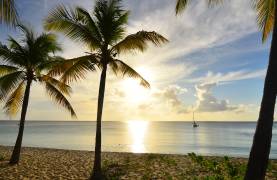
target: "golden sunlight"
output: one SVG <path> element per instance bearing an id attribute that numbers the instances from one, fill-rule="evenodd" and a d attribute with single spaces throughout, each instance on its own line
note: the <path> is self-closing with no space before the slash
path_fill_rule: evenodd
<path id="1" fill-rule="evenodd" d="M 126 96 L 127 97 L 125 97 L 127 101 L 136 104 L 138 104 L 142 102 L 147 101 L 150 96 L 151 91 L 148 89 L 142 86 L 141 86 L 139 81 L 134 79 L 129 78 L 124 80 L 123 81 L 123 90 Z M 149 70 L 145 68 L 138 68 L 138 71 L 142 77 L 146 79 L 150 84 L 151 86 L 151 80 L 153 80 L 153 73 Z"/>
<path id="2" fill-rule="evenodd" d="M 149 122 L 145 121 L 135 120 L 130 120 L 132 121 L 128 121 L 128 130 L 132 137 L 132 142 L 131 151 L 135 153 L 144 153 L 146 151 L 145 148 L 144 143 L 144 139 L 148 126 Z"/>

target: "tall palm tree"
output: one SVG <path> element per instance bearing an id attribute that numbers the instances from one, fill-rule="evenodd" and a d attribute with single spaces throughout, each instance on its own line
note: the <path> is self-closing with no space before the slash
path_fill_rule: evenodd
<path id="1" fill-rule="evenodd" d="M 27 111 L 31 86 L 32 82 L 38 82 L 45 86 L 46 91 L 51 98 L 59 104 L 65 107 L 70 112 L 72 116 L 76 116 L 76 115 L 72 107 L 64 95 L 69 95 L 71 90 L 69 86 L 47 74 L 47 73 L 56 61 L 60 62 L 64 61 L 60 58 L 50 55 L 61 50 L 60 46 L 57 44 L 55 35 L 51 34 L 42 34 L 37 36 L 30 30 L 22 25 L 18 25 L 24 34 L 23 41 L 19 42 L 9 36 L 9 46 L 0 45 L 0 57 L 2 61 L 0 67 L 0 101 L 5 101 L 4 109 L 7 114 L 12 115 L 16 115 L 21 105 L 21 115 L 18 134 L 17 138 L 10 161 L 10 164 L 15 164 L 19 162 L 22 141 L 24 128 L 25 119 Z"/>
<path id="2" fill-rule="evenodd" d="M 277 4 L 277 0 L 255 0 L 254 6 L 257 11 L 257 21 L 260 28 L 262 32 L 262 39 L 264 43 L 267 38 L 272 31 L 272 37 L 268 68 L 265 79 L 263 95 L 261 104 L 260 111 L 255 133 L 247 167 L 245 179 L 248 180 L 260 180 L 265 178 L 271 146 L 272 134 L 272 130 L 273 126 L 275 105 L 276 101 L 277 89 L 277 79 L 276 81 L 277 73 L 277 21 L 274 20 L 277 15 L 277 9 L 275 5 Z"/>
<path id="3" fill-rule="evenodd" d="M 114 73 L 139 79 L 142 85 L 146 87 L 151 86 L 144 78 L 128 65 L 118 58 L 118 55 L 125 52 L 136 51 L 144 51 L 147 47 L 147 43 L 150 42 L 157 46 L 168 41 L 166 38 L 155 32 L 140 31 L 134 34 L 128 35 L 124 39 L 129 12 L 122 9 L 120 0 L 98 0 L 96 4 L 92 15 L 86 10 L 80 7 L 74 9 L 61 6 L 52 11 L 45 22 L 45 28 L 48 30 L 53 30 L 61 32 L 70 38 L 87 46 L 91 51 L 88 55 L 70 60 L 66 68 L 63 66 L 52 71 L 53 75 L 59 75 L 63 73 L 61 79 L 66 83 L 76 79 L 84 77 L 84 73 L 89 70 L 96 70 L 90 64 L 94 64 L 101 69 L 101 74 L 98 98 L 97 117 L 94 164 L 91 179 L 102 179 L 101 166 L 101 128 L 102 114 L 104 98 L 107 68 L 109 66 Z"/>
<path id="4" fill-rule="evenodd" d="M 258 120 L 251 150 L 247 167 L 247 171 L 245 177 L 246 180 L 260 180 L 265 178 L 266 171 L 270 152 L 272 135 L 272 131 L 277 90 L 277 83 L 276 79 L 277 75 L 277 21 L 274 20 L 277 15 L 277 8 L 274 6 L 277 4 L 277 0 L 253 0 L 254 4 L 254 7 L 257 11 L 257 22 L 262 32 L 262 39 L 264 43 L 272 31 L 272 39 L 268 67 L 265 80 L 264 87 L 263 95 Z M 186 6 L 189 0 L 177 0 L 176 9 L 176 13 L 182 12 Z M 221 2 L 223 0 L 208 0 L 209 4 Z"/>
<path id="5" fill-rule="evenodd" d="M 17 11 L 16 9 L 14 0 L 0 0 L 0 24 L 5 23 L 9 25 L 16 25 L 16 24 L 18 20 L 18 16 Z"/>

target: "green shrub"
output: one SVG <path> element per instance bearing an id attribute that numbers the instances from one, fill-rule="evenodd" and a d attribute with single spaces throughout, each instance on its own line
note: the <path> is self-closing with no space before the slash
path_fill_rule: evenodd
<path id="1" fill-rule="evenodd" d="M 4 156 L 0 154 L 0 161 L 3 161 L 4 160 Z"/>
<path id="2" fill-rule="evenodd" d="M 127 173 L 126 170 L 126 165 L 118 164 L 120 163 L 116 162 L 103 161 L 102 171 L 104 176 L 105 176 L 105 179 L 110 180 L 119 180 L 121 176 L 125 175 Z"/>

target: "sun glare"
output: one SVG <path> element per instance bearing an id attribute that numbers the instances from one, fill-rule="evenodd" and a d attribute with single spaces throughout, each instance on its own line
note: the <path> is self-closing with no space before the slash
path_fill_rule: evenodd
<path id="1" fill-rule="evenodd" d="M 131 151 L 135 153 L 142 153 L 146 151 L 145 148 L 144 143 L 144 139 L 148 126 L 148 122 L 146 121 L 134 120 L 130 120 L 132 121 L 128 121 L 128 130 L 131 135 L 132 139 L 132 142 Z"/>
<path id="2" fill-rule="evenodd" d="M 129 78 L 124 80 L 123 81 L 123 89 L 125 93 L 127 101 L 129 102 L 138 104 L 142 102 L 147 101 L 150 95 L 150 89 L 141 86 L 139 80 Z M 142 77 L 148 81 L 151 85 L 151 81 L 153 78 L 153 73 L 152 73 L 148 70 L 144 68 L 138 68 L 138 71 Z"/>

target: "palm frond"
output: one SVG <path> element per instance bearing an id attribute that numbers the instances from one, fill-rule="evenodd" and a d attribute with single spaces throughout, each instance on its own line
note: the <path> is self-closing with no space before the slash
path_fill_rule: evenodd
<path id="1" fill-rule="evenodd" d="M 21 44 L 20 46 L 20 43 L 12 37 L 10 35 L 8 39 L 9 44 L 9 48 L 13 50 L 14 51 L 15 51 L 19 52 L 24 53 L 25 50 L 23 48 Z"/>
<path id="2" fill-rule="evenodd" d="M 176 15 L 180 13 L 186 9 L 184 8 L 186 8 L 189 1 L 190 0 L 177 0 L 175 9 Z"/>
<path id="3" fill-rule="evenodd" d="M 18 20 L 18 15 L 15 4 L 14 0 L 0 0 L 0 24 L 4 23 L 3 22 L 10 25 L 10 24 L 14 26 L 17 24 Z"/>
<path id="4" fill-rule="evenodd" d="M 66 95 L 70 95 L 70 94 L 72 91 L 71 87 L 63 82 L 56 79 L 50 76 L 46 75 L 40 75 L 42 76 L 38 77 L 39 81 L 43 82 L 43 83 L 47 82 L 54 86 L 56 88 L 61 92 Z"/>
<path id="5" fill-rule="evenodd" d="M 28 26 L 23 24 L 18 24 L 17 27 L 22 31 L 24 35 L 24 39 L 21 40 L 28 45 L 30 47 L 32 47 L 34 44 L 36 39 L 35 34 L 32 29 Z"/>
<path id="6" fill-rule="evenodd" d="M 0 101 L 1 101 L 5 98 L 16 88 L 17 88 L 20 83 L 21 82 L 23 81 L 25 77 L 25 73 L 22 71 L 17 71 L 0 77 Z"/>
<path id="7" fill-rule="evenodd" d="M 62 51 L 61 45 L 57 43 L 57 36 L 55 34 L 49 33 L 43 33 L 35 40 L 34 47 L 35 47 L 39 50 L 36 51 L 47 54 L 50 53 L 54 53 L 58 51 Z"/>
<path id="8" fill-rule="evenodd" d="M 129 66 L 122 61 L 120 60 L 115 59 L 109 63 L 113 71 L 116 75 L 120 74 L 124 77 L 125 76 L 136 79 L 140 80 L 140 84 L 145 87 L 150 88 L 150 84 L 137 72 Z"/>
<path id="9" fill-rule="evenodd" d="M 175 8 L 175 11 L 176 15 L 180 14 L 182 12 L 186 9 L 187 6 L 190 1 L 191 0 L 177 0 Z M 211 7 L 215 6 L 216 5 L 220 4 L 225 0 L 207 0 L 208 6 Z"/>
<path id="10" fill-rule="evenodd" d="M 102 36 L 99 29 L 96 24 L 94 20 L 91 16 L 87 10 L 81 7 L 76 7 L 76 12 L 78 13 L 78 17 L 84 21 L 84 24 L 88 25 L 86 26 L 92 33 L 99 42 L 102 42 Z"/>
<path id="11" fill-rule="evenodd" d="M 216 5 L 222 4 L 224 1 L 225 0 L 208 0 L 208 5 L 212 7 Z"/>
<path id="12" fill-rule="evenodd" d="M 48 30 L 52 30 L 64 33 L 66 36 L 78 42 L 84 43 L 90 47 L 90 48 L 95 49 L 101 47 L 101 43 L 98 38 L 98 33 L 95 32 L 90 29 L 86 23 L 89 23 L 82 19 L 84 16 L 83 12 L 80 12 L 80 10 L 75 10 L 71 8 L 67 8 L 63 5 L 59 5 L 58 7 L 54 9 L 46 19 L 44 23 L 44 27 Z"/>
<path id="13" fill-rule="evenodd" d="M 76 117 L 76 114 L 73 108 L 69 102 L 66 98 L 55 86 L 48 82 L 45 82 L 45 88 L 47 92 L 51 99 L 55 101 L 58 104 L 62 106 L 70 112 L 72 117 Z"/>
<path id="14" fill-rule="evenodd" d="M 5 65 L 0 65 L 0 76 L 1 76 L 14 72 L 18 70 L 18 68 L 13 66 Z"/>
<path id="15" fill-rule="evenodd" d="M 26 82 L 22 81 L 12 94 L 10 96 L 6 102 L 6 104 L 4 106 L 5 113 L 9 115 L 9 116 L 13 116 L 13 115 L 17 114 L 18 111 L 22 104 L 23 100 L 24 93 L 25 87 L 25 83 Z"/>
<path id="16" fill-rule="evenodd" d="M 135 50 L 144 51 L 147 47 L 147 43 L 150 42 L 157 46 L 167 42 L 169 41 L 166 38 L 159 34 L 153 31 L 151 32 L 143 31 L 139 31 L 138 33 L 132 34 L 128 36 L 124 39 L 114 46 L 113 45 L 112 50 L 117 51 L 115 52 L 120 53 L 126 51 L 130 51 Z"/>
<path id="17" fill-rule="evenodd" d="M 6 46 L 1 44 L 0 47 L 0 56 L 2 61 L 9 64 L 20 65 L 20 67 L 23 63 L 24 64 L 23 60 L 22 60 L 24 56 L 22 55 L 24 54 L 18 51 L 14 52 Z"/>
<path id="18" fill-rule="evenodd" d="M 258 0 L 254 2 L 254 6 L 257 11 L 257 19 L 258 25 L 260 29 L 262 32 L 262 41 L 264 42 L 268 37 L 273 28 L 275 17 L 275 0 Z"/>
<path id="19" fill-rule="evenodd" d="M 125 33 L 126 27 L 125 27 L 127 23 L 129 12 L 122 9 L 121 2 L 120 0 L 116 0 L 104 1 L 101 0 L 96 2 L 95 8 L 94 10 L 94 14 L 96 18 L 96 22 L 101 34 L 102 34 L 105 44 L 112 44 L 117 41 L 121 39 Z"/>
<path id="20" fill-rule="evenodd" d="M 48 73 L 49 76 L 61 76 L 60 78 L 63 82 L 68 83 L 73 82 L 71 81 L 76 81 L 80 79 L 84 79 L 85 78 L 85 74 L 90 71 L 95 71 L 95 65 L 98 65 L 99 61 L 97 60 L 96 56 L 92 55 L 86 55 L 88 56 L 84 56 L 67 60 L 63 61 L 62 61 L 54 66 L 52 68 Z"/>

